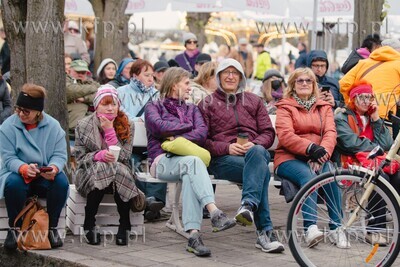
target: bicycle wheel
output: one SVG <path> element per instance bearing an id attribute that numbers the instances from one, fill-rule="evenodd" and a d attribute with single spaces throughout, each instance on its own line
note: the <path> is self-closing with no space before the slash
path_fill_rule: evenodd
<path id="1" fill-rule="evenodd" d="M 346 225 L 352 212 L 359 205 L 364 189 L 361 182 L 365 182 L 364 173 L 352 173 L 347 170 L 335 175 L 331 173 L 326 173 L 318 176 L 308 183 L 299 191 L 294 200 L 288 215 L 287 228 L 287 235 L 291 252 L 298 264 L 302 266 L 390 266 L 395 260 L 400 250 L 399 231 L 400 207 L 393 193 L 383 183 L 379 182 L 368 199 L 357 214 L 357 218 L 348 228 Z M 313 202 L 317 212 L 316 219 L 318 228 L 325 234 L 316 246 L 309 248 L 305 240 L 304 220 L 302 208 L 306 204 L 306 200 Z M 342 229 L 352 247 L 345 249 L 338 248 L 332 241 L 332 234 L 330 230 L 335 227 Z M 336 187 L 340 199 L 334 202 L 329 197 L 328 191 Z M 323 204 L 318 204 L 315 200 L 321 198 L 325 199 Z M 337 216 L 336 221 L 331 219 L 333 213 Z M 331 204 L 336 202 L 336 207 Z"/>

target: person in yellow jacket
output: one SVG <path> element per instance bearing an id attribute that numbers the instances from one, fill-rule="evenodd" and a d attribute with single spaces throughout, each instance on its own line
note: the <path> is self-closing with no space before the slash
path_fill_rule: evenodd
<path id="1" fill-rule="evenodd" d="M 255 78 L 258 80 L 263 80 L 264 78 L 264 73 L 268 70 L 272 68 L 271 58 L 269 53 L 268 52 L 264 50 L 264 45 L 260 43 L 260 44 L 255 45 L 256 49 L 257 49 L 258 55 L 256 61 L 256 69 Z"/>
<path id="2" fill-rule="evenodd" d="M 395 114 L 396 110 L 396 100 L 400 99 L 400 41 L 396 39 L 389 39 L 382 41 L 382 47 L 375 50 L 370 54 L 369 58 L 359 61 L 357 65 L 350 70 L 339 82 L 340 86 L 340 91 L 344 98 L 346 105 L 349 101 L 349 93 L 352 85 L 357 81 L 364 80 L 372 85 L 374 94 L 379 107 L 379 116 L 382 118 L 387 118 L 387 114 L 391 109 Z"/>

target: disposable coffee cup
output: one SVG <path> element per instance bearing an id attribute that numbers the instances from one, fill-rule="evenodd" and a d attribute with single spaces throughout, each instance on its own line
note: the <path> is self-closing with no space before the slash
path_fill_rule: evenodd
<path id="1" fill-rule="evenodd" d="M 109 151 L 114 155 L 115 159 L 116 162 L 118 160 L 121 149 L 120 147 L 116 146 L 109 146 Z"/>
<path id="2" fill-rule="evenodd" d="M 246 133 L 239 133 L 237 136 L 237 143 L 241 145 L 243 145 L 247 143 L 248 141 L 248 134 Z"/>

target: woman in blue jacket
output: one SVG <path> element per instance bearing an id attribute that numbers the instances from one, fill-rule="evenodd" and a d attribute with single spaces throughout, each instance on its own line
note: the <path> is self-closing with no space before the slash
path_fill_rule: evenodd
<path id="1" fill-rule="evenodd" d="M 49 215 L 49 240 L 52 248 L 61 247 L 63 243 L 56 229 L 61 211 L 66 202 L 69 186 L 67 176 L 62 172 L 67 160 L 65 133 L 58 122 L 43 111 L 46 92 L 43 87 L 32 84 L 24 84 L 16 102 L 15 114 L 9 117 L 0 127 L 0 198 L 5 198 L 10 228 L 3 246 L 7 249 L 15 250 L 17 246 L 16 236 L 18 232 L 13 228 L 14 220 L 23 207 L 26 200 L 29 196 L 36 195 L 47 198 L 47 211 Z M 47 172 L 41 171 L 40 167 L 48 167 Z M 22 221 L 18 220 L 17 227 L 21 227 Z"/>

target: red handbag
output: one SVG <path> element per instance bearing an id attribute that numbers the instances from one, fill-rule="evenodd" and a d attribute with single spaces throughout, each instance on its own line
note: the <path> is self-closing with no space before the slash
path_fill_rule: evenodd
<path id="1" fill-rule="evenodd" d="M 369 152 L 359 152 L 355 154 L 356 158 L 362 166 L 368 168 L 374 166 L 374 160 L 372 159 L 367 159 Z M 392 175 L 396 173 L 400 168 L 400 164 L 396 160 L 392 160 L 390 164 L 382 169 L 387 174 Z M 386 156 L 386 152 L 385 154 L 376 158 L 378 166 L 380 164 L 382 160 L 385 160 Z"/>

